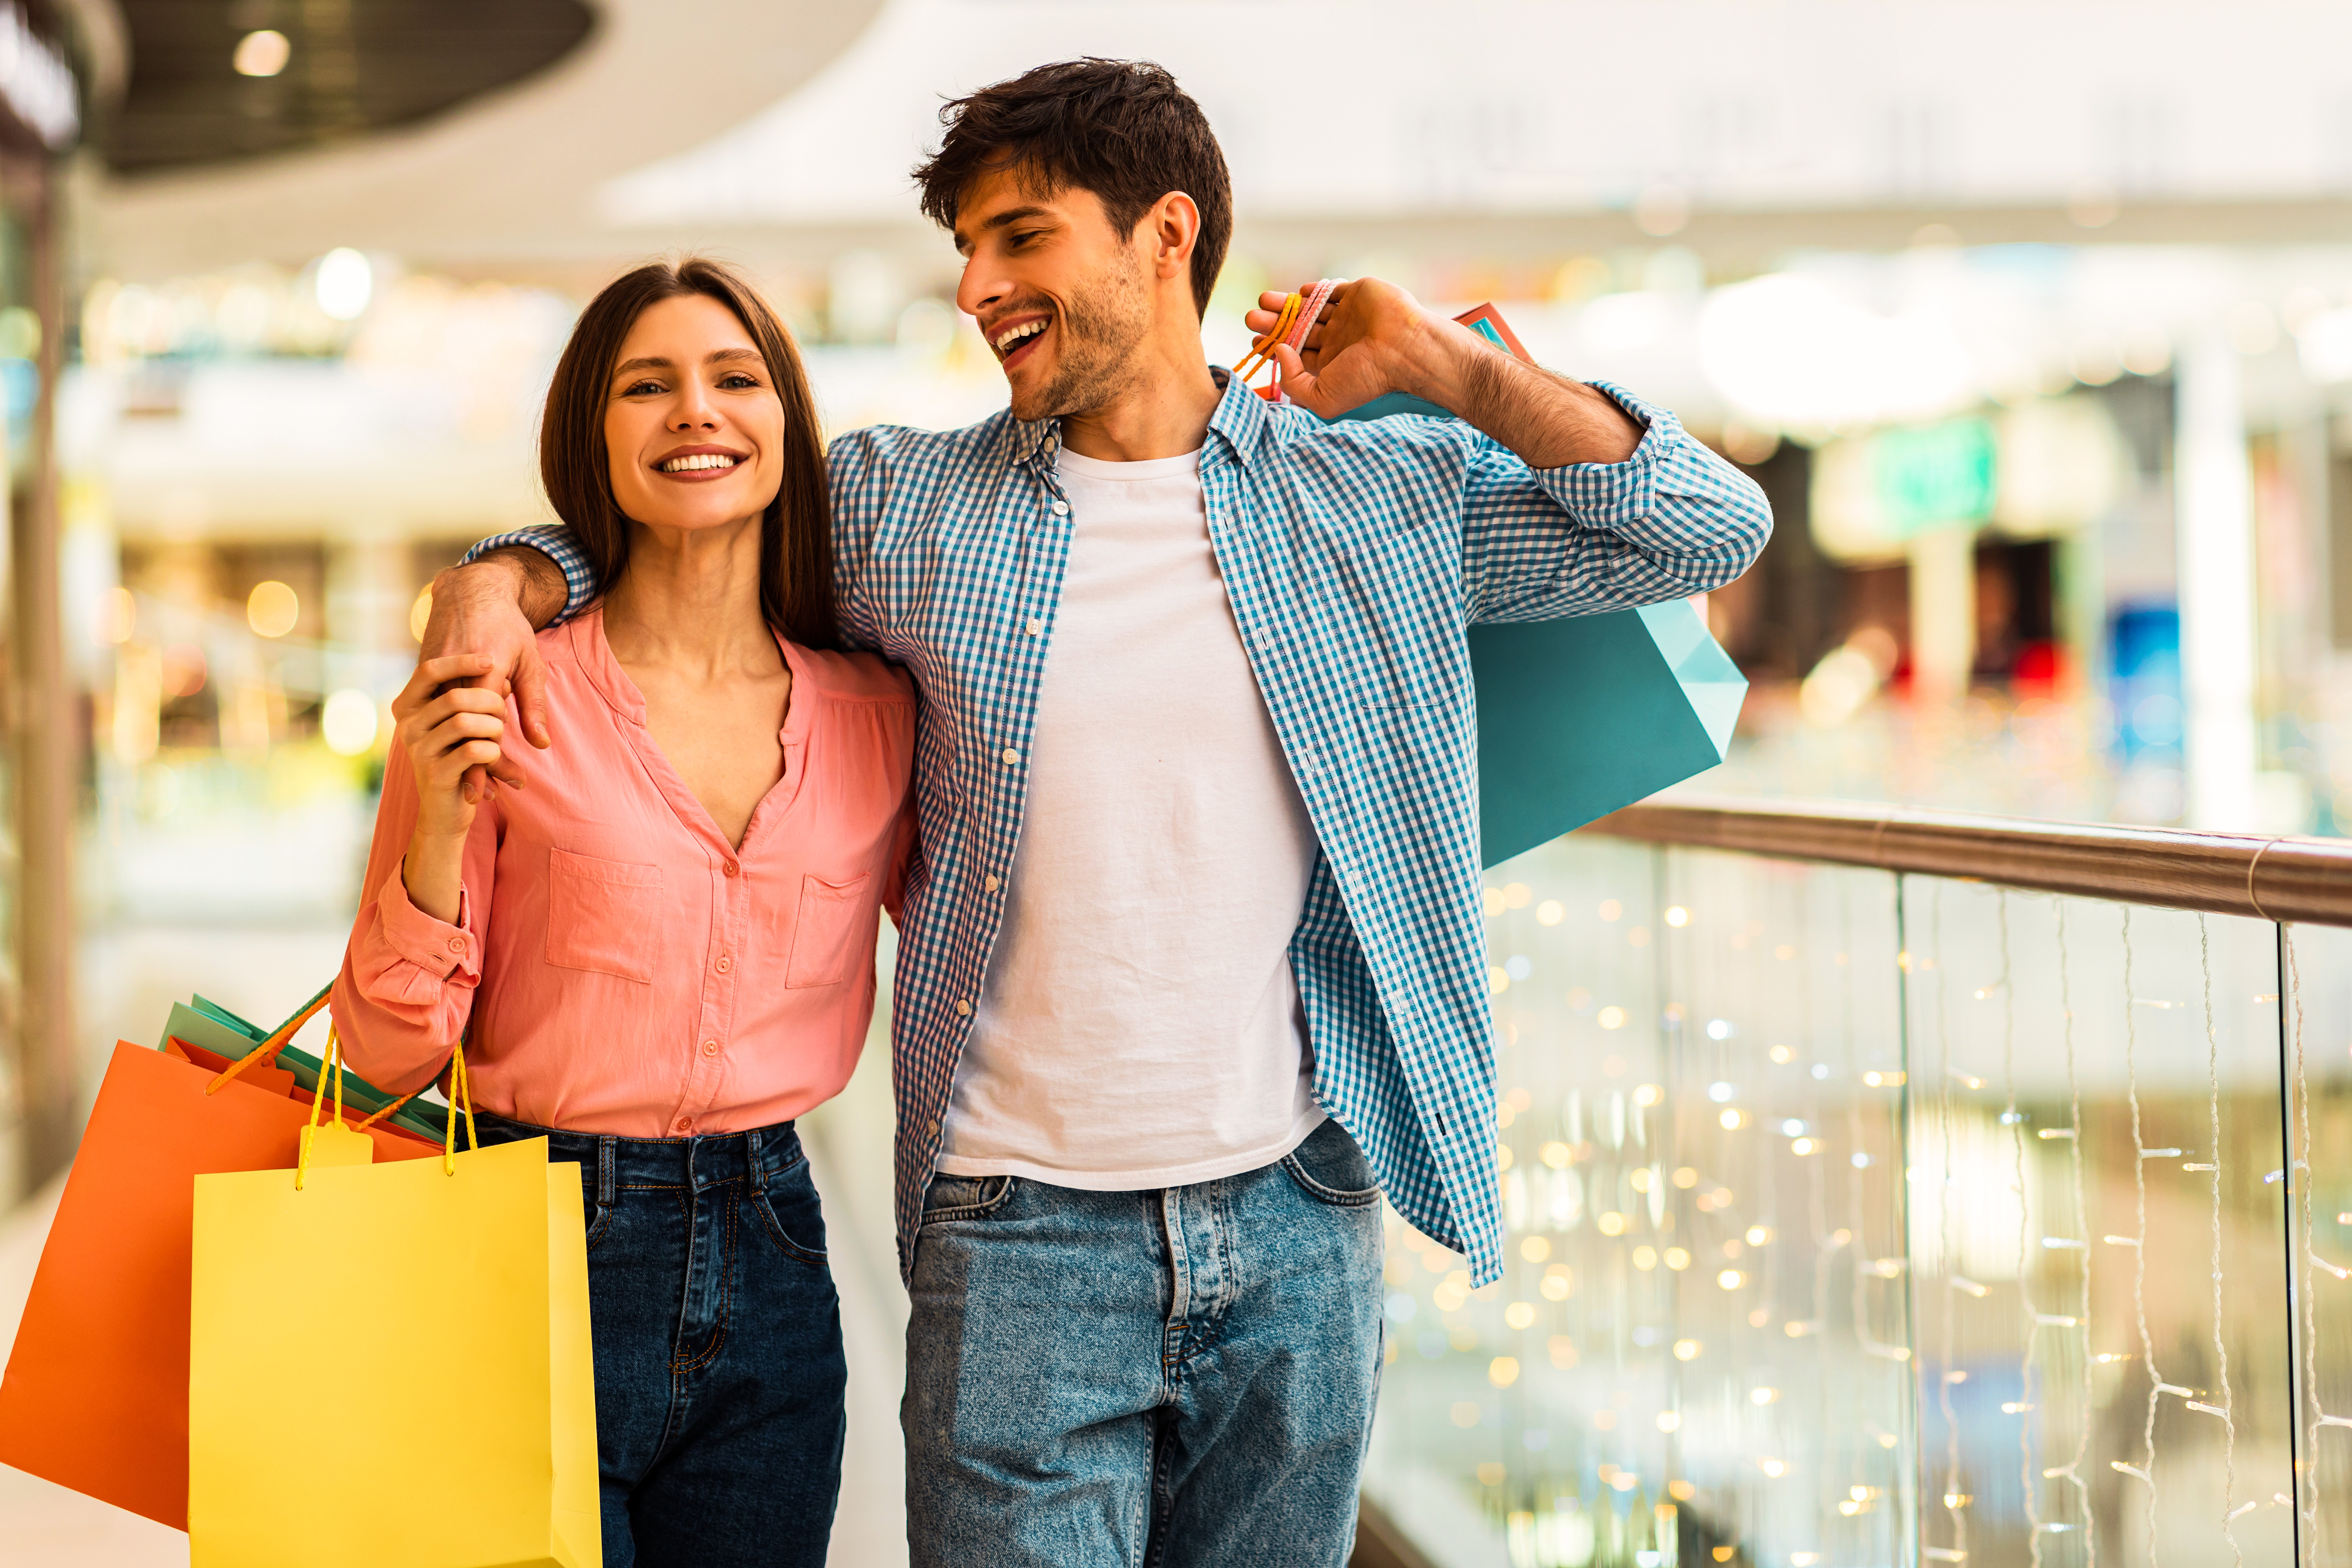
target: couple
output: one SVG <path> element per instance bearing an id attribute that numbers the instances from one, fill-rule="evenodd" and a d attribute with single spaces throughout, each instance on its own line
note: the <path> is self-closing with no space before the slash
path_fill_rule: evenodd
<path id="1" fill-rule="evenodd" d="M 1520 364 L 1377 280 L 1342 286 L 1304 353 L 1276 355 L 1292 407 L 1272 405 L 1202 360 L 1199 326 L 1232 229 L 1227 167 L 1203 114 L 1158 67 L 1092 59 L 1046 66 L 950 104 L 919 195 L 966 258 L 958 297 L 1003 364 L 1012 409 L 964 431 L 854 431 L 824 454 L 792 341 L 751 291 L 706 261 L 637 268 L 584 311 L 548 395 L 541 464 L 562 528 L 488 542 L 439 584 L 423 662 L 404 694 L 361 911 L 333 1004 L 354 1068 L 391 1089 L 427 1081 L 466 1030 L 485 1138 L 547 1137 L 585 1184 L 607 1562 L 821 1563 L 838 1486 L 845 1369 L 818 1200 L 792 1124 L 848 1079 L 872 1006 L 877 910 L 900 929 L 893 1007 L 900 1263 L 912 1298 L 904 1423 L 911 1552 L 917 1564 L 1342 1563 L 1382 1359 L 1380 1197 L 1468 1259 L 1482 1284 L 1501 1273 L 1466 625 L 1569 616 L 1686 596 L 1735 578 L 1769 532 L 1763 498 L 1657 408 Z M 1320 421 L 1397 389 L 1462 416 Z"/>

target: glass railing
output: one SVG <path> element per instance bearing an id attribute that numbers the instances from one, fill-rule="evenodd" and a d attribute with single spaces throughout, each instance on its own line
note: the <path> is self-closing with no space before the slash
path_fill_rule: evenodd
<path id="1" fill-rule="evenodd" d="M 1464 1261 L 1389 1216 L 1387 1370 L 1365 1493 L 1433 1563 L 1572 1568 L 1722 1563 L 1809 1568 L 1930 1563 L 2220 1565 L 2352 1563 L 2352 847 L 1962 820 L 1647 806 L 1492 871 L 1486 888 L 1507 1274 L 1473 1291 Z"/>

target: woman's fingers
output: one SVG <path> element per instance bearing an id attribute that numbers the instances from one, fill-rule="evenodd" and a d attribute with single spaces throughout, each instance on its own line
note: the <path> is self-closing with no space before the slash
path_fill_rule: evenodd
<path id="1" fill-rule="evenodd" d="M 489 672 L 493 661 L 482 656 L 463 653 L 421 661 L 402 690 L 394 700 L 393 708 L 396 719 L 404 717 L 432 700 L 438 689 L 451 682 L 478 678 Z"/>
<path id="2" fill-rule="evenodd" d="M 466 742 L 476 740 L 498 741 L 503 737 L 506 726 L 504 719 L 493 715 L 460 711 L 425 731 L 419 738 L 418 744 L 427 756 L 445 757 Z"/>

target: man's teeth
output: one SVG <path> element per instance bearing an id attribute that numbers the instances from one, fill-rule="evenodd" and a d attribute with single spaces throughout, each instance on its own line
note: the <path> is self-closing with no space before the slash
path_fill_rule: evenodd
<path id="1" fill-rule="evenodd" d="M 661 471 L 673 473 L 717 468 L 730 468 L 738 464 L 738 458 L 722 454 L 703 454 L 675 458 L 665 461 L 659 466 Z"/>
<path id="2" fill-rule="evenodd" d="M 1036 320 L 1008 330 L 994 340 L 994 346 L 1001 354 L 1008 353 L 1014 344 L 1029 337 L 1043 331 L 1049 323 L 1048 320 Z"/>

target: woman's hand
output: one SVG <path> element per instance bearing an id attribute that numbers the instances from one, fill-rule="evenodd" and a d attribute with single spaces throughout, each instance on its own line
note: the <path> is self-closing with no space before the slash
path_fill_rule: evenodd
<path id="1" fill-rule="evenodd" d="M 493 785 L 467 780 L 468 769 L 495 770 L 500 761 L 507 698 L 496 689 L 450 684 L 489 674 L 493 660 L 475 654 L 424 659 L 393 704 L 397 739 L 414 772 L 418 799 L 417 817 L 403 868 L 404 885 L 418 910 L 453 925 L 459 916 L 463 851 L 479 804 Z"/>

